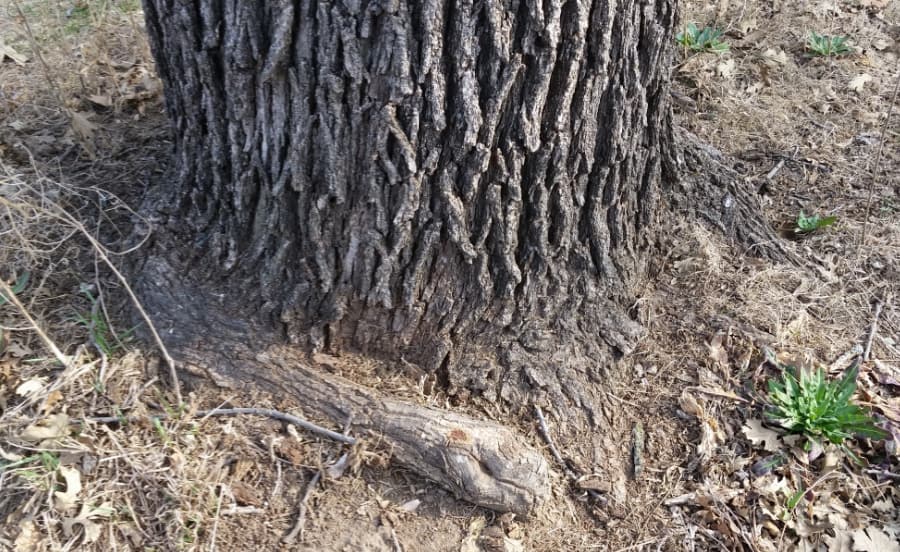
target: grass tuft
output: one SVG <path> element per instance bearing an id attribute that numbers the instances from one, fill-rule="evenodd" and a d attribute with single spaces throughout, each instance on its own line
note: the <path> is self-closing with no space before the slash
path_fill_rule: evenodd
<path id="1" fill-rule="evenodd" d="M 847 44 L 848 37 L 844 36 L 839 36 L 821 35 L 812 31 L 807 40 L 807 47 L 810 52 L 818 56 L 827 57 L 850 54 L 852 50 Z"/>
<path id="2" fill-rule="evenodd" d="M 689 23 L 685 29 L 676 35 L 676 41 L 685 48 L 693 51 L 700 52 L 724 53 L 729 51 L 729 45 L 719 39 L 723 35 L 723 31 L 708 26 L 701 29 L 697 27 L 694 23 Z"/>
<path id="3" fill-rule="evenodd" d="M 789 366 L 783 370 L 781 381 L 769 380 L 769 399 L 772 407 L 768 415 L 782 427 L 792 433 L 802 434 L 812 441 L 818 443 L 823 439 L 841 446 L 846 440 L 857 436 L 883 440 L 888 436 L 862 408 L 850 401 L 857 387 L 858 366 L 854 366 L 838 381 L 827 380 L 823 369 L 819 368 L 814 372 Z"/>

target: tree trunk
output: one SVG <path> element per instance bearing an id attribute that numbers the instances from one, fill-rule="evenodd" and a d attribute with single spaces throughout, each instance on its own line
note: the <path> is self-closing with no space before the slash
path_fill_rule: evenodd
<path id="1" fill-rule="evenodd" d="M 558 410 L 579 410 L 595 424 L 605 365 L 634 347 L 642 332 L 628 311 L 646 278 L 645 253 L 654 242 L 656 209 L 661 191 L 674 176 L 667 86 L 675 0 L 482 0 L 362 1 L 268 0 L 255 2 L 144 0 L 149 36 L 164 88 L 175 141 L 174 179 L 154 193 L 160 212 L 156 219 L 175 243 L 190 243 L 167 254 L 176 273 L 190 274 L 194 293 L 166 293 L 165 276 L 147 268 L 144 296 L 172 341 L 197 347 L 198 334 L 227 335 L 226 326 L 185 327 L 177 313 L 217 309 L 260 326 L 273 325 L 283 340 L 310 350 L 369 354 L 414 365 L 461 399 L 473 392 L 517 408 L 550 401 Z"/>

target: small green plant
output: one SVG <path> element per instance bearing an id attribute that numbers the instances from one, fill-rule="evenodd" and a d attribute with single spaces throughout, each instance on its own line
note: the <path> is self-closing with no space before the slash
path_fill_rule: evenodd
<path id="1" fill-rule="evenodd" d="M 701 30 L 693 23 L 689 23 L 685 29 L 676 35 L 676 41 L 687 49 L 699 52 L 704 52 L 723 53 L 729 51 L 729 45 L 719 39 L 724 34 L 721 30 L 706 26 Z"/>
<path id="2" fill-rule="evenodd" d="M 849 37 L 841 36 L 820 35 L 812 31 L 807 40 L 807 47 L 813 54 L 824 57 L 843 55 L 850 53 L 853 50 L 846 44 Z"/>
<path id="3" fill-rule="evenodd" d="M 76 313 L 72 320 L 87 329 L 91 341 L 103 354 L 110 356 L 117 351 L 122 348 L 122 343 L 130 338 L 135 328 L 118 335 L 113 333 L 105 317 L 101 312 L 99 299 L 92 294 L 87 286 L 82 285 L 81 291 L 86 295 L 92 306 L 91 311 L 85 314 Z"/>
<path id="4" fill-rule="evenodd" d="M 879 439 L 885 438 L 887 433 L 876 426 L 873 419 L 850 400 L 855 391 L 858 367 L 854 366 L 838 381 L 827 381 L 822 367 L 814 371 L 797 369 L 789 366 L 784 369 L 781 382 L 770 380 L 768 397 L 772 407 L 768 416 L 789 432 L 803 434 L 812 442 L 821 443 L 823 439 L 842 446 L 846 439 L 857 436 Z"/>
<path id="5" fill-rule="evenodd" d="M 30 274 L 29 272 L 25 272 L 17 279 L 15 283 L 10 289 L 14 295 L 17 295 L 23 291 L 27 285 L 29 278 Z M 6 297 L 3 292 L 0 292 L 0 306 L 10 300 L 10 298 Z"/>
<path id="6" fill-rule="evenodd" d="M 808 234 L 827 227 L 833 224 L 838 220 L 836 216 L 821 217 L 817 215 L 806 216 L 803 211 L 801 211 L 796 222 L 795 232 L 801 234 Z"/>
<path id="7" fill-rule="evenodd" d="M 164 445 L 167 445 L 170 441 L 169 435 L 166 429 L 163 425 L 159 417 L 152 417 L 152 424 L 157 433 Z"/>

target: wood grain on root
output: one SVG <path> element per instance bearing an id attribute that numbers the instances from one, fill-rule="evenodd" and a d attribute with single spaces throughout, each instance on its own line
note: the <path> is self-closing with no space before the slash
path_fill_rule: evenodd
<path id="1" fill-rule="evenodd" d="M 676 127 L 670 140 L 680 146 L 677 161 L 678 167 L 669 170 L 679 175 L 673 186 L 669 186 L 667 199 L 670 204 L 686 212 L 692 218 L 710 225 L 750 255 L 768 258 L 778 262 L 789 262 L 795 264 L 806 264 L 776 233 L 774 227 L 766 218 L 754 187 L 749 185 L 735 172 L 726 156 L 689 131 Z"/>
<path id="2" fill-rule="evenodd" d="M 511 428 L 450 411 L 396 400 L 315 367 L 307 354 L 283 342 L 265 323 L 253 320 L 242 311 L 232 312 L 218 294 L 193 286 L 187 278 L 162 259 L 152 258 L 144 262 L 141 293 L 183 374 L 198 376 L 224 387 L 237 388 L 255 387 L 298 402 L 308 417 L 328 419 L 337 427 L 351 419 L 353 435 L 375 435 L 388 446 L 394 460 L 416 473 L 450 491 L 459 498 L 488 509 L 526 514 L 540 505 L 549 495 L 549 467 L 542 454 Z"/>
<path id="3" fill-rule="evenodd" d="M 336 376 L 326 375 L 309 367 L 298 358 L 292 359 L 290 349 L 277 347 L 256 356 L 256 366 L 249 366 L 248 374 L 257 377 L 263 373 L 265 381 L 286 396 L 296 397 L 310 411 L 336 421 L 352 416 L 354 431 L 365 430 L 382 436 L 392 449 L 392 455 L 399 463 L 451 491 L 458 497 L 488 509 L 526 514 L 541 504 L 549 495 L 549 468 L 543 456 L 514 431 L 497 423 L 481 420 L 446 410 L 416 405 L 381 396 L 373 391 Z"/>
<path id="4" fill-rule="evenodd" d="M 381 441 L 387 444 L 394 460 L 416 473 L 450 491 L 459 498 L 492 510 L 529 514 L 549 496 L 549 468 L 543 456 L 514 431 L 497 423 L 479 420 L 447 410 L 417 405 L 389 398 L 337 376 L 325 374 L 315 369 L 295 351 L 285 347 L 274 346 L 250 359 L 230 360 L 229 374 L 246 375 L 247 381 L 233 380 L 230 385 L 236 387 L 251 381 L 262 382 L 264 387 L 284 397 L 289 397 L 304 405 L 304 410 L 318 417 L 323 417 L 337 423 L 352 416 L 354 433 L 368 433 L 379 436 Z M 215 366 L 206 366 L 207 371 L 215 370 Z M 224 383 L 221 373 L 216 379 Z"/>

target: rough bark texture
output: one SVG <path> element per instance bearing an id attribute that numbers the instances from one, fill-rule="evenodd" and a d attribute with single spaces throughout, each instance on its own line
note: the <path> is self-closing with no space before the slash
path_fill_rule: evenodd
<path id="1" fill-rule="evenodd" d="M 474 393 L 516 408 L 535 402 L 578 417 L 555 419 L 563 434 L 583 433 L 585 422 L 602 426 L 602 385 L 609 362 L 633 349 L 642 332 L 628 311 L 646 278 L 645 252 L 654 244 L 658 198 L 676 169 L 668 107 L 668 70 L 675 0 L 520 0 L 324 1 L 144 0 L 148 30 L 173 126 L 175 158 L 170 186 L 160 186 L 147 201 L 157 227 L 158 258 L 147 262 L 139 285 L 145 304 L 178 357 L 219 382 L 254 381 L 311 401 L 327 397 L 330 382 L 296 363 L 284 373 L 226 359 L 237 342 L 254 343 L 260 351 L 280 340 L 307 350 L 371 354 L 418 367 L 459 398 Z M 537 502 L 542 490 L 537 463 L 508 480 L 502 460 L 518 448 L 469 448 L 483 472 L 498 495 L 480 502 L 510 509 Z M 466 495 L 445 449 L 431 447 L 418 471 Z M 333 401 L 316 407 L 331 416 L 345 411 L 336 401 L 397 413 L 380 398 L 364 398 L 347 386 Z M 409 442 L 392 416 L 370 414 L 370 427 Z M 475 420 L 452 417 L 453 423 L 475 428 Z"/>
<path id="2" fill-rule="evenodd" d="M 223 291 L 264 318 L 276 319 L 288 341 L 324 350 L 352 350 L 403 359 L 437 375 L 453 391 L 465 389 L 523 404 L 526 391 L 546 391 L 552 400 L 592 410 L 587 383 L 613 355 L 630 351 L 641 333 L 626 311 L 645 276 L 644 251 L 653 239 L 652 224 L 669 154 L 668 65 L 675 1 L 559 0 L 534 1 L 494 0 L 357 1 L 269 0 L 264 2 L 145 0 L 148 28 L 176 138 L 176 194 L 166 198 L 170 227 L 193 242 L 192 254 L 179 262 L 201 282 L 223 281 Z"/>

